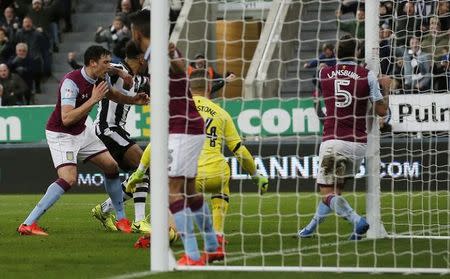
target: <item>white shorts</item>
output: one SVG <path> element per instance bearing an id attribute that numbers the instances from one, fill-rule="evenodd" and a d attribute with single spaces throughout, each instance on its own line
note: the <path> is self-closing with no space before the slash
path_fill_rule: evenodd
<path id="1" fill-rule="evenodd" d="M 323 165 L 325 157 L 325 166 L 326 166 L 327 159 L 335 169 L 339 161 L 345 161 L 345 170 L 338 176 L 343 177 L 355 177 L 359 170 L 361 164 L 366 154 L 367 144 L 365 143 L 352 142 L 340 140 L 327 140 L 321 144 L 319 151 L 319 171 L 317 177 L 317 183 L 324 185 L 335 185 L 336 174 L 338 170 L 327 171 Z"/>
<path id="2" fill-rule="evenodd" d="M 55 168 L 58 168 L 67 165 L 77 165 L 77 159 L 85 161 L 98 154 L 107 151 L 106 147 L 96 135 L 92 126 L 86 128 L 83 132 L 78 135 L 74 135 L 46 130 L 46 136 Z"/>
<path id="3" fill-rule="evenodd" d="M 205 138 L 204 134 L 199 135 L 179 134 L 169 134 L 168 142 L 169 156 L 168 160 L 169 166 L 168 173 L 169 177 L 174 177 L 195 178 L 197 173 L 198 159 L 202 150 Z"/>

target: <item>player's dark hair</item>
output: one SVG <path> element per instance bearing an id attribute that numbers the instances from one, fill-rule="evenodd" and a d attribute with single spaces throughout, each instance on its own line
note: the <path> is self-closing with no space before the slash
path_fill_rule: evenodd
<path id="1" fill-rule="evenodd" d="M 189 78 L 191 88 L 197 90 L 201 90 L 203 91 L 207 89 L 208 88 L 208 84 L 207 71 L 206 71 L 203 69 L 197 69 L 192 72 Z"/>
<path id="2" fill-rule="evenodd" d="M 355 55 L 357 46 L 357 42 L 355 38 L 350 35 L 343 35 L 339 40 L 337 44 L 337 58 L 341 60 L 350 60 L 355 59 Z"/>
<path id="3" fill-rule="evenodd" d="M 145 9 L 133 13 L 129 15 L 129 19 L 132 24 L 133 24 L 133 28 L 137 30 L 142 33 L 144 37 L 150 38 L 150 28 L 151 14 L 149 10 Z"/>
<path id="4" fill-rule="evenodd" d="M 88 66 L 90 61 L 92 60 L 97 61 L 103 56 L 106 56 L 111 55 L 111 52 L 103 47 L 99 45 L 94 45 L 89 47 L 88 47 L 84 54 L 84 65 L 87 66 Z"/>
<path id="5" fill-rule="evenodd" d="M 125 54 L 128 59 L 137 59 L 142 53 L 140 49 L 134 41 L 130 40 L 131 41 L 128 41 L 125 47 Z"/>

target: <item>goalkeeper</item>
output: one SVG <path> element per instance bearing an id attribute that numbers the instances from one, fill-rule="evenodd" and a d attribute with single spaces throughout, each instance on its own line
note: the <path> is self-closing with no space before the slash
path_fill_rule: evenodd
<path id="1" fill-rule="evenodd" d="M 219 244 L 223 247 L 224 241 L 224 223 L 228 208 L 230 192 L 229 187 L 230 169 L 222 152 L 225 144 L 238 160 L 245 171 L 251 174 L 253 180 L 259 188 L 260 195 L 264 193 L 268 190 L 268 179 L 258 173 L 252 156 L 248 150 L 242 143 L 239 135 L 229 114 L 219 106 L 209 99 L 210 95 L 208 88 L 209 81 L 206 77 L 207 74 L 205 70 L 201 69 L 193 72 L 190 78 L 190 84 L 193 97 L 196 107 L 200 114 L 205 119 L 205 127 L 206 139 L 198 163 L 198 167 L 196 181 L 196 188 L 198 192 L 207 192 L 212 194 L 211 198 L 213 221 L 213 226 L 216 232 Z M 151 148 L 149 144 L 143 154 L 139 168 L 133 173 L 128 181 L 127 190 L 133 191 L 136 184 L 141 182 L 148 167 L 150 162 L 150 156 Z"/>

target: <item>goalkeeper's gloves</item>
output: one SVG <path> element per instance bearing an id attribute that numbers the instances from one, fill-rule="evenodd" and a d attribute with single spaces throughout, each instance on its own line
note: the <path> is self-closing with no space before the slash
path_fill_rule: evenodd
<path id="1" fill-rule="evenodd" d="M 140 183 L 144 180 L 145 172 L 139 169 L 138 169 L 133 173 L 132 173 L 128 180 L 126 184 L 126 192 L 130 193 L 134 193 L 136 188 L 136 184 L 139 183 Z"/>
<path id="2" fill-rule="evenodd" d="M 258 186 L 259 192 L 262 195 L 267 192 L 269 184 L 268 183 L 268 179 L 259 173 L 256 174 L 252 176 L 252 181 Z"/>

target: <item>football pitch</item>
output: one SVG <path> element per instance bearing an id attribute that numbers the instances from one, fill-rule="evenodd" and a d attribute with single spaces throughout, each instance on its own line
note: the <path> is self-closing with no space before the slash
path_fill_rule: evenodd
<path id="1" fill-rule="evenodd" d="M 149 250 L 132 248 L 139 235 L 106 232 L 90 213 L 90 209 L 107 197 L 102 194 L 67 194 L 41 218 L 40 225 L 48 229 L 49 237 L 39 237 L 19 236 L 15 230 L 42 195 L 0 195 L 0 278 L 198 278 L 330 278 L 405 278 L 446 278 L 450 276 L 426 275 L 322 273 L 223 272 L 177 272 L 136 277 L 131 276 L 149 270 Z M 269 194 L 261 197 L 253 194 L 232 195 L 225 228 L 228 239 L 226 265 L 269 266 L 312 266 L 373 267 L 426 267 L 449 268 L 450 240 L 412 239 L 394 239 L 364 240 L 357 242 L 347 241 L 352 228 L 345 220 L 331 216 L 319 227 L 320 237 L 299 240 L 295 237 L 298 228 L 306 225 L 314 211 L 317 199 L 312 193 L 288 194 Z M 413 230 L 423 234 L 439 231 L 441 235 L 449 235 L 448 195 L 434 194 L 424 202 L 427 193 L 420 193 L 416 195 L 384 196 L 382 203 L 383 220 L 389 229 L 394 225 L 397 232 Z M 364 215 L 364 195 L 359 194 L 346 197 Z M 437 209 L 438 204 L 445 206 L 447 210 L 426 210 L 411 217 L 411 204 Z M 182 247 L 179 240 L 172 248 L 178 258 Z M 128 217 L 133 217 L 132 201 L 127 204 Z M 418 226 L 407 226 L 407 218 Z M 433 224 L 444 224 L 445 228 Z"/>

